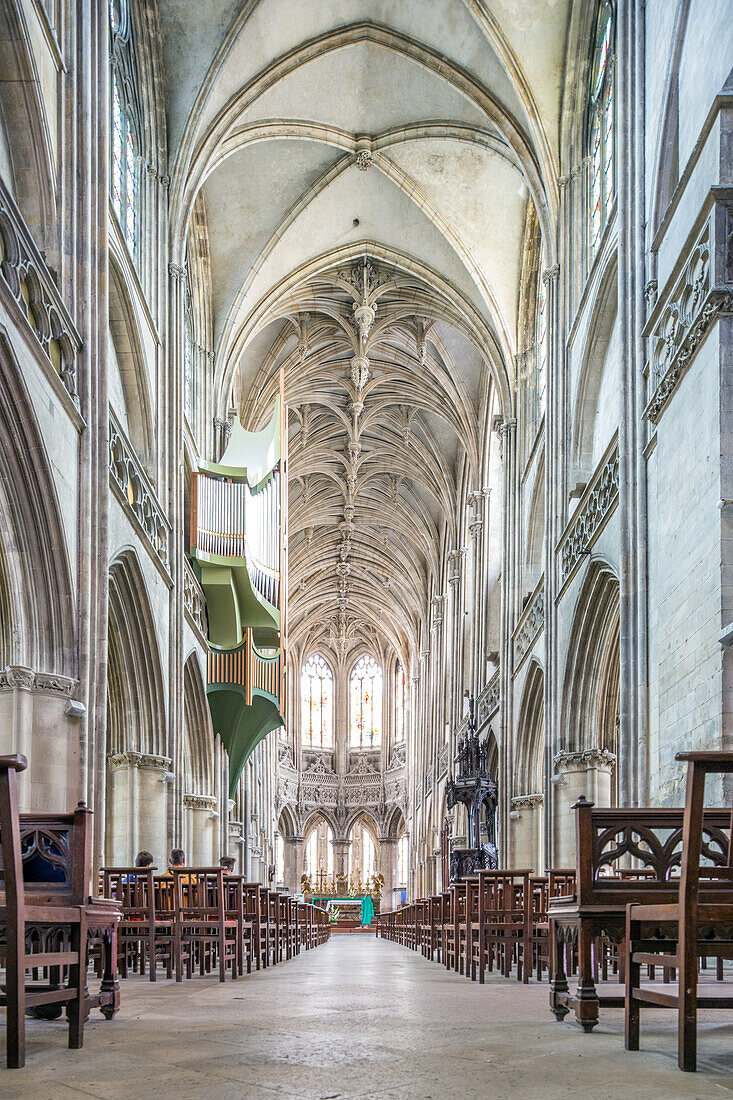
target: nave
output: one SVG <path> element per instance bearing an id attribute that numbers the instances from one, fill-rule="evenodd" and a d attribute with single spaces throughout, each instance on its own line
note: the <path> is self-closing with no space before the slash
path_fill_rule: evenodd
<path id="1" fill-rule="evenodd" d="M 245 981 L 220 985 L 215 978 L 193 978 L 183 998 L 175 984 L 130 977 L 125 984 L 125 1011 L 118 1014 L 112 1027 L 100 1018 L 89 1019 L 83 1052 L 67 1050 L 64 1024 L 28 1021 L 28 1063 L 24 1074 L 0 1080 L 0 1096 L 24 1100 L 74 1100 L 90 1096 L 106 1100 L 184 1100 L 214 1097 L 218 1100 L 408 1100 L 459 1097 L 463 1100 L 513 1100 L 589 1096 L 602 1100 L 671 1100 L 681 1096 L 720 1097 L 733 1088 L 729 1051 L 732 1025 L 723 1013 L 707 1013 L 701 1025 L 701 1051 L 692 1093 L 675 1066 L 675 1032 L 662 1011 L 650 1011 L 645 1019 L 643 1057 L 623 1051 L 623 1009 L 607 1009 L 592 1036 L 556 1023 L 548 1011 L 546 983 L 524 986 L 493 974 L 482 988 L 396 944 L 364 935 L 334 936 L 318 950 L 305 952 L 288 964 L 252 973 Z"/>

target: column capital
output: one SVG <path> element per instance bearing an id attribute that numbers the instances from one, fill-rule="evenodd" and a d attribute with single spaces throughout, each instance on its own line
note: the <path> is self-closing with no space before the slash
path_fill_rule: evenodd
<path id="1" fill-rule="evenodd" d="M 558 278 L 560 270 L 559 264 L 556 264 L 544 270 L 542 274 L 542 279 L 543 285 L 547 285 Z"/>
<path id="2" fill-rule="evenodd" d="M 181 279 L 186 277 L 186 268 L 171 262 L 168 266 L 169 273 L 175 280 Z"/>

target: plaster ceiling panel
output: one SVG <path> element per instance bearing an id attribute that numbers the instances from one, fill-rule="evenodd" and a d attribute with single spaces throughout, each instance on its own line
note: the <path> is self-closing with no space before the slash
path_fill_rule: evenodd
<path id="1" fill-rule="evenodd" d="M 162 32 L 162 46 L 166 83 L 166 99 L 169 151 L 172 155 L 179 141 L 200 86 L 237 9 L 241 7 L 241 0 L 184 0 L 158 0 L 159 15 Z"/>
<path id="2" fill-rule="evenodd" d="M 438 342 L 438 347 L 446 364 L 447 369 L 458 374 L 462 379 L 475 409 L 478 407 L 482 380 L 485 384 L 485 369 L 483 359 L 479 352 L 464 335 L 451 326 L 442 322 L 436 322 L 433 333 Z"/>
<path id="3" fill-rule="evenodd" d="M 523 178 L 507 161 L 488 150 L 475 145 L 441 139 L 406 142 L 390 149 L 388 155 L 420 185 L 431 202 L 457 233 L 491 287 L 505 326 L 513 341 L 516 326 L 516 315 L 521 247 L 527 191 Z"/>
<path id="4" fill-rule="evenodd" d="M 364 240 L 366 252 L 375 242 L 414 258 L 441 273 L 442 277 L 457 287 L 490 322 L 490 309 L 456 252 L 423 210 L 400 188 L 375 168 L 361 173 L 352 165 L 325 188 L 283 233 L 257 272 L 238 311 L 243 316 L 280 281 L 316 257 L 348 245 L 358 245 Z M 358 217 L 358 227 L 353 224 Z"/>
<path id="5" fill-rule="evenodd" d="M 203 188 L 210 243 L 215 333 L 217 339 L 232 302 L 255 260 L 290 208 L 336 158 L 335 150 L 312 142 L 288 140 L 256 143 L 226 159 L 207 180 Z"/>
<path id="6" fill-rule="evenodd" d="M 277 59 L 303 42 L 349 24 L 363 22 L 386 26 L 428 47 L 470 71 L 517 120 L 525 119 L 522 99 L 479 23 L 472 17 L 466 0 L 323 0 L 262 0 L 245 5 L 228 0 L 191 3 L 186 0 L 161 0 L 161 17 L 167 73 L 183 74 L 169 86 L 169 136 L 171 151 L 176 147 L 205 75 L 230 24 L 234 30 L 224 52 L 216 60 L 216 71 L 211 73 L 211 85 L 197 124 L 201 133 L 236 92 Z M 553 0 L 538 0 L 534 6 L 553 8 Z M 249 18 L 235 17 L 237 7 L 243 15 L 251 7 Z"/>
<path id="7" fill-rule="evenodd" d="M 367 133 L 373 135 L 417 121 L 443 119 L 462 121 L 483 128 L 487 127 L 487 117 L 474 103 L 442 78 L 431 73 L 418 63 L 397 55 L 372 43 L 362 43 L 317 57 L 268 90 L 240 116 L 240 121 L 248 122 L 261 118 L 294 118 L 324 122 L 351 133 Z"/>
<path id="8" fill-rule="evenodd" d="M 516 58 L 542 120 L 545 133 L 553 150 L 557 155 L 559 128 L 558 124 L 561 90 L 565 61 L 568 19 L 570 6 L 569 0 L 488 0 L 487 4 L 510 48 Z"/>

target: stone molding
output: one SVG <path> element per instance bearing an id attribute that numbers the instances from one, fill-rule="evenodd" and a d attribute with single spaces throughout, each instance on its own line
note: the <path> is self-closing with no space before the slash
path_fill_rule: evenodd
<path id="1" fill-rule="evenodd" d="M 215 796 L 211 795 L 183 794 L 182 799 L 182 803 L 184 807 L 191 809 L 214 811 L 218 810 L 218 800 Z"/>
<path id="2" fill-rule="evenodd" d="M 690 365 L 707 332 L 719 317 L 733 313 L 733 237 L 730 230 L 733 225 L 733 203 L 717 202 L 685 259 L 681 273 L 672 285 L 658 299 L 642 332 L 649 340 L 649 383 L 651 395 L 643 414 L 644 419 L 657 424 Z"/>
<path id="3" fill-rule="evenodd" d="M 78 685 L 78 680 L 58 674 L 37 672 L 28 667 L 16 665 L 9 665 L 0 671 L 0 691 L 19 688 L 39 694 L 58 695 L 64 698 L 71 698 Z"/>
<path id="4" fill-rule="evenodd" d="M 4 183 L 0 179 L 0 281 L 8 290 L 47 362 L 51 376 L 59 379 L 78 412 L 79 404 L 76 380 L 76 357 L 82 346 L 81 338 L 64 303 L 51 273 L 35 244 L 22 216 Z"/>
<path id="5" fill-rule="evenodd" d="M 133 517 L 145 537 L 145 542 L 152 552 L 153 560 L 161 567 L 166 578 L 170 581 L 168 570 L 168 544 L 170 525 L 157 499 L 155 492 L 139 462 L 133 448 L 110 409 L 109 430 L 109 452 L 108 459 L 111 485 L 126 512 Z"/>
<path id="6" fill-rule="evenodd" d="M 544 795 L 540 793 L 524 795 L 511 798 L 511 809 L 518 812 L 524 809 L 532 810 L 536 807 L 542 805 L 544 801 Z"/>
<path id="7" fill-rule="evenodd" d="M 616 755 L 607 750 L 596 748 L 573 752 L 561 751 L 554 757 L 554 764 L 555 772 L 559 774 L 563 772 L 587 771 L 593 769 L 610 772 L 616 762 Z"/>
<path id="8" fill-rule="evenodd" d="M 208 627 L 205 596 L 188 558 L 184 556 L 183 589 L 184 609 L 190 623 L 206 645 Z"/>
<path id="9" fill-rule="evenodd" d="M 109 767 L 113 771 L 126 767 L 133 767 L 160 770 L 168 774 L 172 763 L 171 758 L 130 750 L 125 752 L 109 755 L 107 759 Z"/>
<path id="10" fill-rule="evenodd" d="M 514 633 L 514 674 L 518 671 L 545 626 L 545 593 L 544 578 L 542 576 L 522 613 Z"/>
<path id="11" fill-rule="evenodd" d="M 558 543 L 556 553 L 559 571 L 559 595 L 565 587 L 578 567 L 583 556 L 588 552 L 618 504 L 619 494 L 619 464 L 618 433 L 615 433 L 611 443 L 599 463 L 579 502 L 577 507 Z"/>

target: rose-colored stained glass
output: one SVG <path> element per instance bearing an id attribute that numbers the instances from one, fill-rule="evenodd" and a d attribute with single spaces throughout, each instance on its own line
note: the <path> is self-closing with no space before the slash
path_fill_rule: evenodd
<path id="1" fill-rule="evenodd" d="M 330 668 L 324 658 L 319 654 L 315 654 L 303 666 L 301 677 L 301 706 L 302 740 L 305 747 L 331 748 L 333 744 L 333 676 Z"/>
<path id="2" fill-rule="evenodd" d="M 381 744 L 382 726 L 382 671 L 370 655 L 364 655 L 359 660 L 352 671 L 350 683 L 351 707 L 351 728 L 350 745 L 356 748 L 367 748 L 376 747 Z"/>

